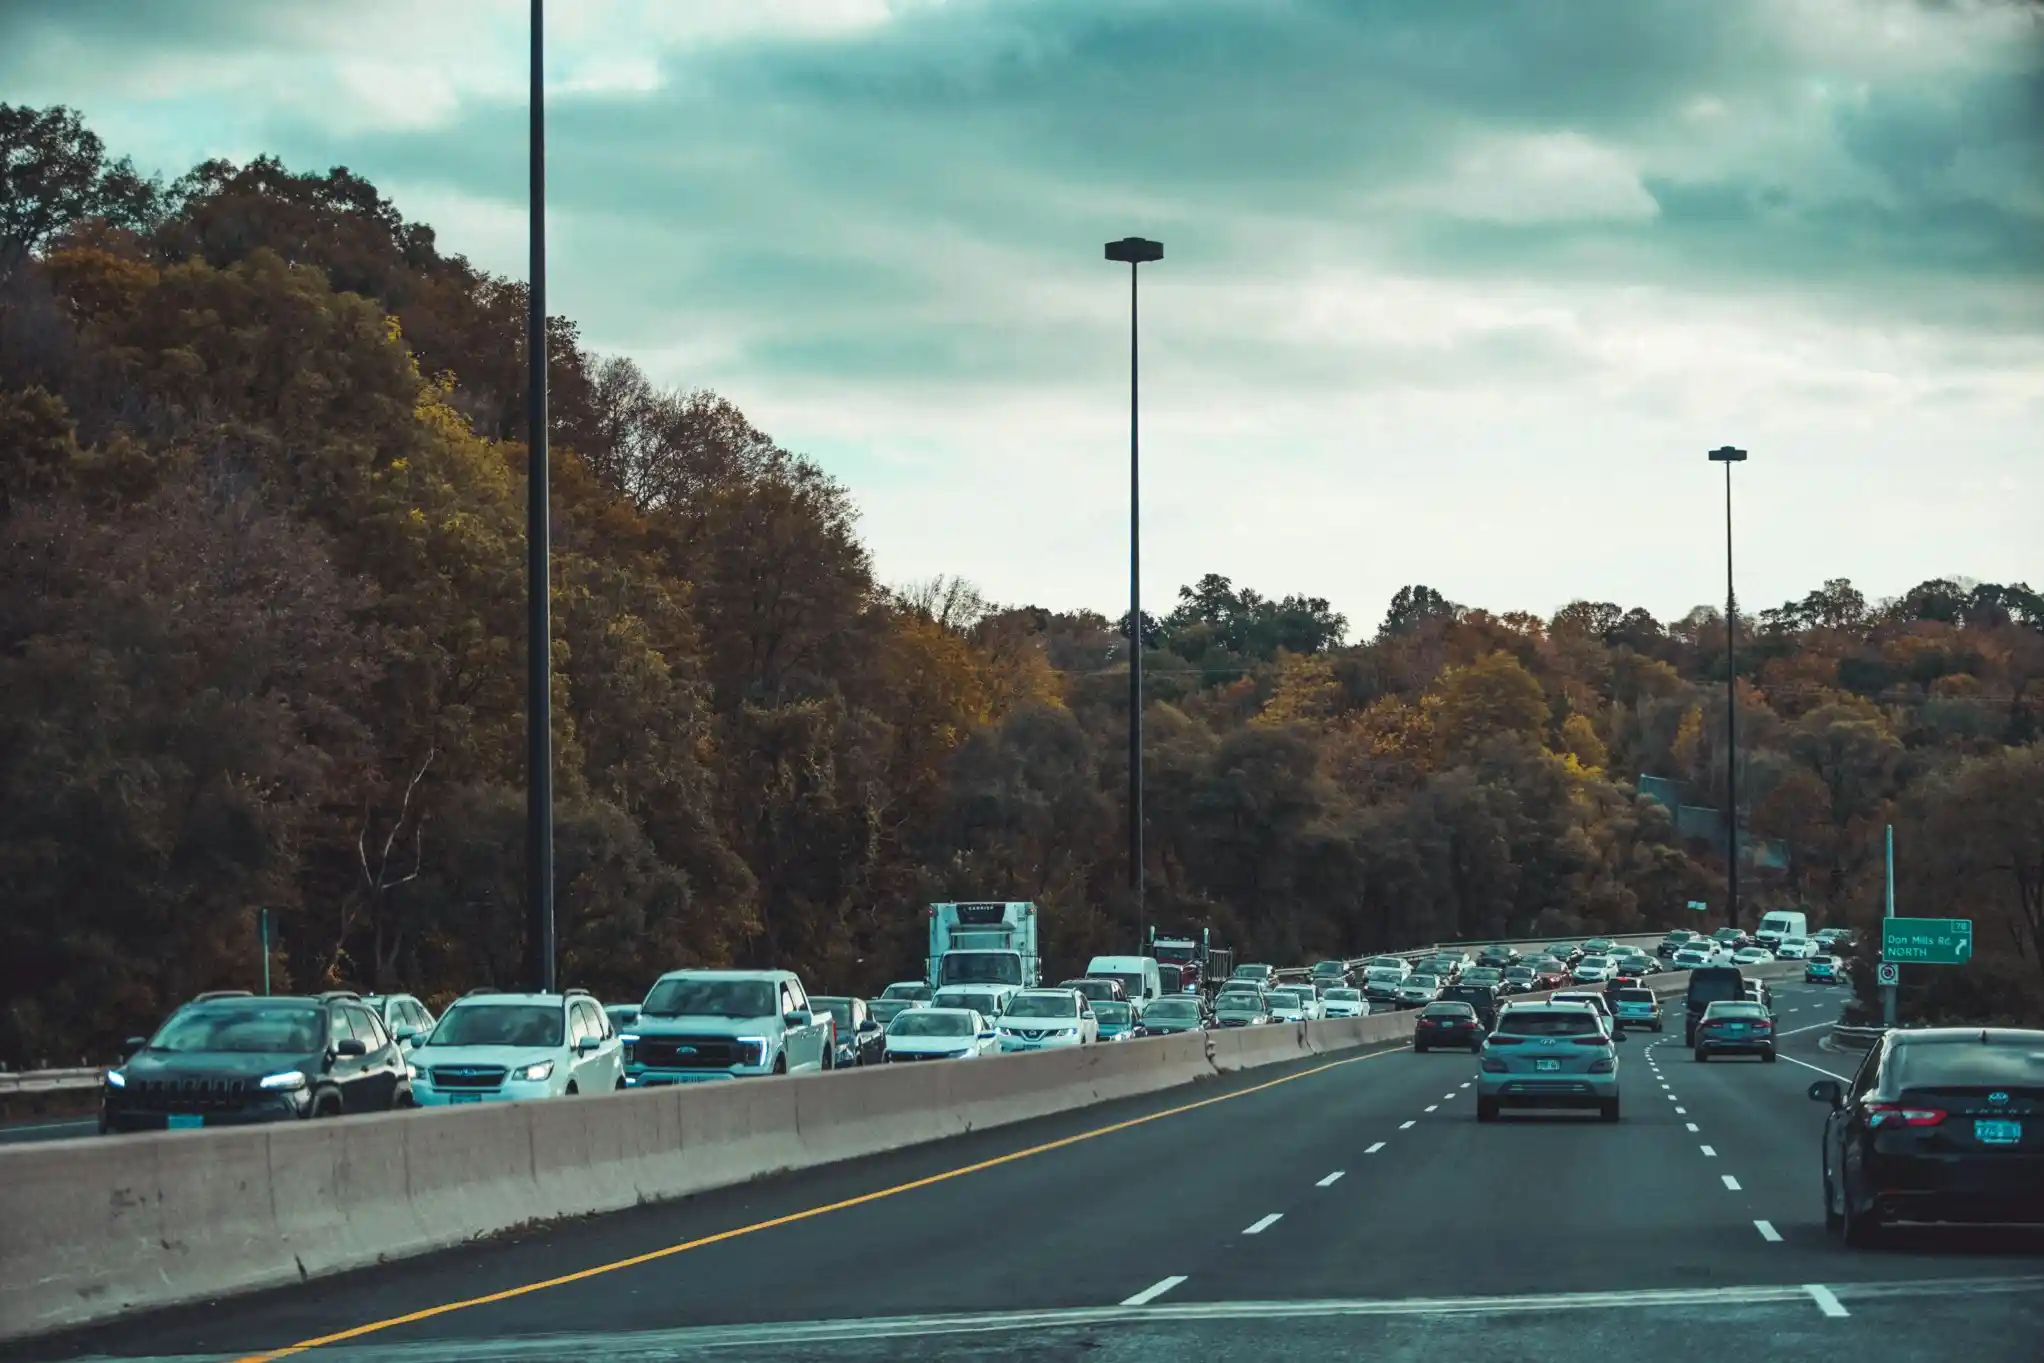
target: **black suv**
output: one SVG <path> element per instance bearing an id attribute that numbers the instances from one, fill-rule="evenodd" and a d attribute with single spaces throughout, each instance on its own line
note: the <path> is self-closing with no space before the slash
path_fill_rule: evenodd
<path id="1" fill-rule="evenodd" d="M 1684 1046 L 1694 1046 L 1696 1027 L 1710 1003 L 1740 1001 L 1747 998 L 1743 974 L 1738 968 L 1730 966 L 1697 967 L 1689 972 L 1686 995 Z"/>
<path id="2" fill-rule="evenodd" d="M 1487 1034 L 1495 1028 L 1499 1005 L 1500 993 L 1498 986 L 1490 984 L 1459 984 L 1440 989 L 1435 1002 L 1454 1002 L 1468 1005 L 1475 1013 L 1483 1033 Z"/>
<path id="3" fill-rule="evenodd" d="M 312 997 L 255 997 L 242 990 L 202 994 L 179 1009 L 149 1038 L 130 1038 L 130 1058 L 103 1078 L 99 1126 L 102 1133 L 244 1124 L 412 1107 L 408 1065 L 380 1019 L 352 992 L 335 991 Z"/>

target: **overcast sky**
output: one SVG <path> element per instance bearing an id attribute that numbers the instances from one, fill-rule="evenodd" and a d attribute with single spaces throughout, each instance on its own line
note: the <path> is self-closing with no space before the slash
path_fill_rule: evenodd
<path id="1" fill-rule="evenodd" d="M 1546 612 L 1579 595 L 1675 614 L 1723 595 L 1722 481 L 1704 452 L 1729 441 L 1753 454 L 1736 472 L 1741 600 L 1763 608 L 1841 575 L 1878 597 L 1938 574 L 2044 582 L 2044 8 L 2001 0 L 555 0 L 549 20 L 550 300 L 598 351 L 630 353 L 660 382 L 722 391 L 785 445 L 812 455 L 852 488 L 883 580 L 961 573 L 998 601 L 1117 611 L 1127 595 L 1127 280 L 1101 243 L 1136 232 L 1167 244 L 1142 284 L 1145 605 L 1168 610 L 1177 585 L 1214 570 L 1268 593 L 1327 595 L 1366 635 L 1399 585 L 1423 581 L 1466 603 Z M 15 103 L 75 105 L 115 151 L 169 177 L 208 156 L 280 155 L 293 168 L 353 167 L 485 268 L 525 275 L 524 0 L 0 0 L 0 90 Z"/>

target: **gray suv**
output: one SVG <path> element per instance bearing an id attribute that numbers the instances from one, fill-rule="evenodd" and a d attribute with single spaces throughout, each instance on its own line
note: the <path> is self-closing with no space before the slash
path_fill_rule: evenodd
<path id="1" fill-rule="evenodd" d="M 1584 1004 L 1520 1004 L 1505 1010 L 1481 1049 L 1477 1104 L 1479 1122 L 1495 1121 L 1504 1107 L 1594 1109 L 1605 1122 L 1620 1120 L 1620 1094 L 1616 1046 L 1595 1010 Z"/>

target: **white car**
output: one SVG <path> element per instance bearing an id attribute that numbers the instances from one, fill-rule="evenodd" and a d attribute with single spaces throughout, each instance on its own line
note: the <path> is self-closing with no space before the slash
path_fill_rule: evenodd
<path id="1" fill-rule="evenodd" d="M 1421 1007 L 1438 999 L 1440 987 L 1438 977 L 1428 974 L 1414 974 L 1396 987 L 1394 1001 L 1401 1007 Z"/>
<path id="2" fill-rule="evenodd" d="M 1575 1004 L 1587 1007 L 1597 1014 L 1606 1035 L 1616 1040 L 1624 1040 L 1624 1032 L 1618 1025 L 1605 996 L 1600 991 L 1557 991 L 1546 1001 L 1551 1004 Z M 1527 1006 L 1536 1007 L 1541 1005 L 1532 1004 Z"/>
<path id="3" fill-rule="evenodd" d="M 1412 962 L 1402 957 L 1390 956 L 1378 956 L 1365 962 L 1363 968 L 1366 974 L 1373 974 L 1380 970 L 1395 970 L 1402 979 L 1413 973 Z"/>
<path id="4" fill-rule="evenodd" d="M 1305 1022 L 1311 1017 L 1311 1005 L 1307 1002 L 1311 995 L 1311 986 L 1281 987 L 1268 992 L 1266 998 L 1272 1023 Z"/>
<path id="5" fill-rule="evenodd" d="M 1360 989 L 1340 987 L 1329 989 L 1323 997 L 1324 1016 L 1329 1019 L 1361 1017 L 1369 1015 L 1369 1006 Z"/>
<path id="6" fill-rule="evenodd" d="M 1049 988 L 1022 990 L 1011 997 L 1003 1014 L 995 1021 L 998 1049 L 1004 1053 L 1066 1048 L 1090 1044 L 1098 1040 L 1098 1024 L 1090 1002 L 1076 990 Z"/>
<path id="7" fill-rule="evenodd" d="M 1803 937 L 1790 937 L 1781 939 L 1773 953 L 1778 960 L 1807 960 L 1817 949 L 1811 939 Z"/>
<path id="8" fill-rule="evenodd" d="M 1608 981 L 1614 973 L 1615 964 L 1609 957 L 1592 955 L 1583 957 L 1571 971 L 1571 979 L 1578 983 L 1600 983 Z"/>
<path id="9" fill-rule="evenodd" d="M 997 1034 L 993 1025 L 972 1009 L 927 1007 L 904 1011 L 886 1028 L 884 1060 L 889 1063 L 932 1060 L 981 1058 L 997 1049 Z"/>
<path id="10" fill-rule="evenodd" d="M 454 1002 L 407 1057 L 413 1070 L 412 1093 L 420 1106 L 444 1106 L 492 1101 L 541 1099 L 614 1091 L 625 1087 L 623 1044 L 597 1000 L 585 991 L 571 990 L 564 994 L 474 992 Z"/>
<path id="11" fill-rule="evenodd" d="M 1680 970 L 1690 970 L 1706 967 L 1714 964 L 1716 954 L 1713 950 L 1700 947 L 1691 946 L 1681 948 L 1675 953 L 1671 963 L 1674 968 Z"/>
<path id="12" fill-rule="evenodd" d="M 1011 985 L 949 985 L 935 991 L 929 1005 L 938 1008 L 963 1009 L 979 1012 L 983 1018 L 997 1020 L 1019 988 Z"/>
<path id="13" fill-rule="evenodd" d="M 1774 954 L 1765 948 L 1757 946 L 1739 948 L 1732 956 L 1732 963 L 1740 966 L 1765 964 L 1773 962 L 1776 958 Z"/>

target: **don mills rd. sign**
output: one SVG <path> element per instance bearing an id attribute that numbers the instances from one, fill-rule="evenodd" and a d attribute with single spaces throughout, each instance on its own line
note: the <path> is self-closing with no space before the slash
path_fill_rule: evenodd
<path id="1" fill-rule="evenodd" d="M 1926 919 L 1894 917 L 1883 919 L 1882 959 L 1887 962 L 1951 965 L 1965 964 L 1971 959 L 1973 943 L 1973 923 L 1965 919 Z"/>

